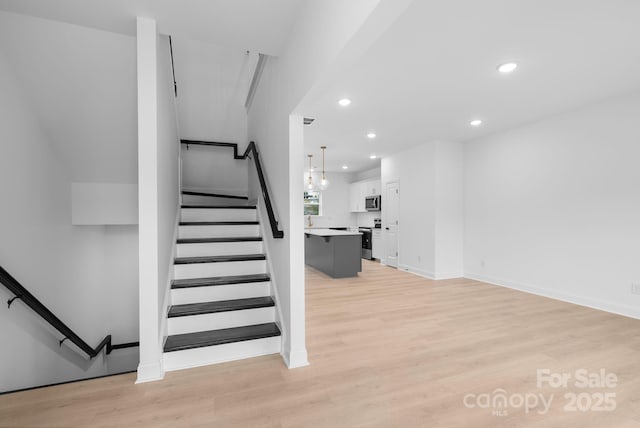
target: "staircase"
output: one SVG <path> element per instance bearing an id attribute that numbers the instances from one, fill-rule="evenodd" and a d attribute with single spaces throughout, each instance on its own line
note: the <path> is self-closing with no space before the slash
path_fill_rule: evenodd
<path id="1" fill-rule="evenodd" d="M 171 304 L 167 316 L 168 335 L 164 345 L 164 369 L 169 371 L 276 353 L 281 351 L 281 332 L 276 323 L 275 303 L 271 296 L 271 279 L 268 273 L 256 208 L 248 204 L 247 197 L 241 196 L 212 194 L 184 191 L 174 267 L 174 280 L 171 286 Z"/>

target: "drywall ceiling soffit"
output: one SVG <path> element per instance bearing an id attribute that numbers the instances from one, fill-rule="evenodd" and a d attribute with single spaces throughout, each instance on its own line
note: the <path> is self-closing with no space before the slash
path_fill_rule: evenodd
<path id="1" fill-rule="evenodd" d="M 157 19 L 159 32 L 232 47 L 241 48 L 273 55 L 280 54 L 303 2 L 299 0 L 105 0 L 0 0 L 0 10 L 22 14 L 94 28 L 127 35 L 135 35 L 135 18 L 140 15 Z"/>

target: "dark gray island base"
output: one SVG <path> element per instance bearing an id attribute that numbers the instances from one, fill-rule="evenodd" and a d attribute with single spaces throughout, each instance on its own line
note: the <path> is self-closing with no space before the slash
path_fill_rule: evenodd
<path id="1" fill-rule="evenodd" d="M 327 229 L 311 229 L 305 231 L 305 263 L 332 277 L 337 278 L 356 277 L 358 273 L 362 270 L 361 252 L 362 244 L 362 234 L 358 232 L 353 232 L 339 231 Z"/>

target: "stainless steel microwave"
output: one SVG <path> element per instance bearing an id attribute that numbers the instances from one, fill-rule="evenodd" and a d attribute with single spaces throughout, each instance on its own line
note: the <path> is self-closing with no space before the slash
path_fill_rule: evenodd
<path id="1" fill-rule="evenodd" d="M 367 211 L 380 211 L 381 209 L 381 198 L 380 194 L 375 196 L 367 196 L 365 199 L 365 207 Z"/>

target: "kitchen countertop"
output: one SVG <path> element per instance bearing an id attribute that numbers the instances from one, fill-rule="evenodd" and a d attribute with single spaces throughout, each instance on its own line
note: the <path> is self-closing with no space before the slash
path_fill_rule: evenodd
<path id="1" fill-rule="evenodd" d="M 362 235 L 362 232 L 354 232 L 338 230 L 326 229 L 305 229 L 305 234 L 313 235 L 318 236 L 324 237 L 333 236 L 349 236 Z"/>

